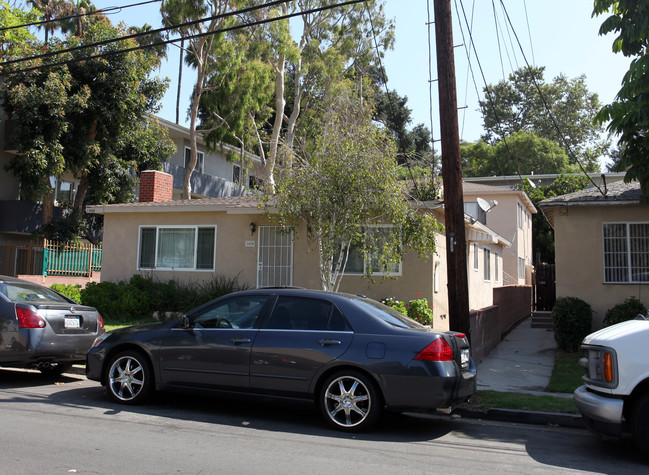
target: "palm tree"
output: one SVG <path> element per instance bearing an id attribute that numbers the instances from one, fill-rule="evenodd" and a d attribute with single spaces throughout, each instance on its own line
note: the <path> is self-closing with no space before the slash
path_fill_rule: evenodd
<path id="1" fill-rule="evenodd" d="M 102 13 L 93 13 L 97 10 L 94 4 L 87 0 L 78 0 L 74 3 L 65 1 L 62 10 L 62 14 L 67 17 L 75 17 L 62 20 L 60 28 L 63 33 L 70 33 L 78 37 L 82 37 L 88 26 L 105 17 Z"/>
<path id="2" fill-rule="evenodd" d="M 42 14 L 42 20 L 48 22 L 39 27 L 45 29 L 45 37 L 44 44 L 47 46 L 50 34 L 53 34 L 56 29 L 60 28 L 54 20 L 58 17 L 62 16 L 64 11 L 69 8 L 66 4 L 69 3 L 64 0 L 28 0 L 31 5 Z"/>

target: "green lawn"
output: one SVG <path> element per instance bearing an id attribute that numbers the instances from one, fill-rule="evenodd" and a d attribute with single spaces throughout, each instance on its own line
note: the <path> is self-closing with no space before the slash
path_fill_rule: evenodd
<path id="1" fill-rule="evenodd" d="M 565 413 L 578 413 L 573 401 L 572 397 L 558 397 L 550 395 L 535 395 L 522 393 L 502 392 L 487 390 L 479 390 L 464 407 L 471 410 L 482 411 L 495 408 Z M 558 351 L 556 361 L 547 391 L 553 393 L 562 393 L 571 394 L 575 389 L 583 384 L 582 377 L 585 369 L 578 364 L 578 360 L 584 355 L 580 352 L 576 353 L 569 353 Z"/>

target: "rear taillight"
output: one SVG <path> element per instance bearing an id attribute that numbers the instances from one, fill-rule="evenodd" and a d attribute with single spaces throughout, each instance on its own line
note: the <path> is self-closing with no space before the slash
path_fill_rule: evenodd
<path id="1" fill-rule="evenodd" d="M 16 314 L 18 322 L 20 328 L 44 328 L 46 324 L 45 320 L 39 315 L 31 309 L 16 307 Z"/>
<path id="2" fill-rule="evenodd" d="M 103 329 L 104 329 L 104 322 L 102 317 L 98 311 L 97 316 L 98 328 Z"/>
<path id="3" fill-rule="evenodd" d="M 422 350 L 414 359 L 416 360 L 429 361 L 453 361 L 454 359 L 453 350 L 443 337 L 439 337 Z"/>

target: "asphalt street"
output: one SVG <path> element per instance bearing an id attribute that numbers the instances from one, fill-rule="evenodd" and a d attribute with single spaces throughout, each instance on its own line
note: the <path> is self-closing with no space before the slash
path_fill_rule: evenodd
<path id="1" fill-rule="evenodd" d="M 151 405 L 134 407 L 119 405 L 110 401 L 100 386 L 80 375 L 66 375 L 53 382 L 35 372 L 0 370 L 0 408 L 3 424 L 1 473 L 237 473 L 323 473 L 347 472 L 380 474 L 409 473 L 638 473 L 647 470 L 648 465 L 628 442 L 603 444 L 585 430 L 427 415 L 386 415 L 372 431 L 359 434 L 345 434 L 326 428 L 316 410 L 308 403 L 219 396 L 200 396 L 177 393 L 160 394 Z"/>

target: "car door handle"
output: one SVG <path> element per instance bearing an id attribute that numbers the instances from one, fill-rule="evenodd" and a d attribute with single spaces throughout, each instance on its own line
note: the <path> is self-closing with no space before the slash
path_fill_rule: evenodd
<path id="1" fill-rule="evenodd" d="M 334 340 L 327 338 L 326 338 L 319 341 L 318 342 L 319 345 L 323 346 L 336 345 L 340 345 L 341 343 L 342 342 L 338 340 Z"/>
<path id="2" fill-rule="evenodd" d="M 251 341 L 250 339 L 244 338 L 233 338 L 229 341 L 234 344 L 239 344 L 250 343 Z"/>

